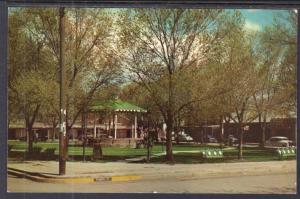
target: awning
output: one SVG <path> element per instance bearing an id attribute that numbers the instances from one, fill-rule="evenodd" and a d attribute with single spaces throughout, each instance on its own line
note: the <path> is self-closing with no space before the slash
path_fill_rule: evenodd
<path id="1" fill-rule="evenodd" d="M 102 101 L 97 101 L 93 102 L 91 106 L 89 107 L 89 111 L 99 111 L 106 110 L 118 112 L 140 112 L 145 113 L 148 111 L 136 105 L 117 99 L 119 100 L 112 100 L 104 102 Z"/>
<path id="2" fill-rule="evenodd" d="M 210 128 L 220 128 L 220 125 L 204 125 L 201 127 Z"/>

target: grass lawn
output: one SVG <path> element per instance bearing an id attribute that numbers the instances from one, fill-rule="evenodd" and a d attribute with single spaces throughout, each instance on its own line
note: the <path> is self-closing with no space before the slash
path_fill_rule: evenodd
<path id="1" fill-rule="evenodd" d="M 123 147 L 125 148 L 115 147 L 102 147 L 103 153 L 104 155 L 115 156 L 130 156 L 128 157 L 141 156 L 146 155 L 147 150 L 145 148 L 139 149 L 129 148 Z M 173 151 L 185 151 L 198 150 L 206 148 L 210 148 L 210 146 L 203 147 L 199 147 L 199 145 L 180 144 L 178 145 L 173 145 Z M 33 147 L 41 147 L 42 151 L 48 148 L 54 148 L 56 149 L 55 153 L 58 154 L 59 152 L 59 143 L 57 142 L 36 142 L 38 143 L 33 143 Z M 13 146 L 12 150 L 20 151 L 24 151 L 24 153 L 27 149 L 27 144 L 26 142 L 9 140 L 8 144 Z M 70 142 L 68 149 L 69 156 L 70 155 L 82 155 L 83 146 L 75 146 L 74 143 Z M 157 144 L 153 147 L 152 152 L 153 154 L 160 153 L 165 151 L 165 145 L 162 146 L 161 144 Z M 86 146 L 86 155 L 92 155 L 92 147 L 88 146 L 87 148 Z"/>
<path id="2" fill-rule="evenodd" d="M 224 159 L 220 160 L 206 160 L 205 162 L 197 151 L 201 151 L 210 148 L 215 148 L 218 146 L 201 146 L 197 144 L 173 144 L 174 158 L 176 163 L 185 163 L 189 164 L 192 163 L 215 162 L 235 162 L 240 160 L 237 160 L 238 152 L 237 148 L 233 148 L 224 150 Z M 140 156 L 146 156 L 147 150 L 143 148 L 141 149 L 128 148 L 112 147 L 102 147 L 104 158 L 99 162 L 108 161 L 112 161 L 123 160 L 128 158 L 132 158 Z M 265 161 L 278 160 L 277 155 L 273 151 L 257 148 L 259 147 L 243 147 L 243 151 L 244 161 Z M 27 143 L 23 141 L 13 141 L 9 140 L 8 144 L 13 146 L 12 150 L 9 154 L 10 158 L 14 157 L 15 158 L 23 159 L 27 149 Z M 68 149 L 69 158 L 72 160 L 83 160 L 83 146 L 76 146 L 74 143 L 70 142 Z M 58 159 L 59 147 L 58 142 L 40 142 L 32 144 L 35 147 L 42 147 L 42 152 L 50 148 L 55 148 L 55 157 L 52 157 L 52 159 Z M 155 144 L 152 150 L 152 154 L 157 154 L 165 152 L 165 145 Z M 165 158 L 163 154 L 162 156 L 153 156 L 150 161 L 154 163 L 159 163 L 164 162 Z M 88 146 L 85 152 L 88 161 L 92 157 L 92 147 Z"/>
<path id="3" fill-rule="evenodd" d="M 212 163 L 223 162 L 232 162 L 249 161 L 253 162 L 266 161 L 270 161 L 279 160 L 277 155 L 274 151 L 270 150 L 262 149 L 258 147 L 243 147 L 243 160 L 238 160 L 238 149 L 236 148 L 232 149 L 224 150 L 224 158 L 222 159 L 215 159 L 205 160 L 201 159 L 201 157 L 200 153 L 189 153 L 183 152 L 174 154 L 174 159 L 176 163 L 190 164 L 197 163 L 201 163 L 208 162 Z M 163 162 L 165 157 L 161 156 L 159 157 L 153 157 L 150 162 L 155 163 L 159 163 Z"/>

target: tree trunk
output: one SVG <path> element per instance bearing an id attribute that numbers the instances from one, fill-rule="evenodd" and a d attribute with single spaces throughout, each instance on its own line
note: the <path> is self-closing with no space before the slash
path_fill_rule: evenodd
<path id="1" fill-rule="evenodd" d="M 167 127 L 166 132 L 167 130 L 166 137 L 166 161 L 172 163 L 174 163 L 174 160 L 172 148 L 172 137 L 173 127 L 173 123 L 172 119 L 169 119 L 167 122 Z"/>
<path id="2" fill-rule="evenodd" d="M 146 143 L 147 151 L 147 160 L 146 160 L 148 164 L 150 161 L 152 148 L 153 144 L 152 146 L 153 142 L 152 144 L 153 140 L 153 131 L 151 132 L 149 128 L 146 133 L 145 131 L 145 135 L 146 135 L 144 139 L 146 141 L 145 145 Z"/>
<path id="3" fill-rule="evenodd" d="M 52 124 L 52 141 L 56 140 L 55 139 L 55 135 L 56 135 L 55 131 L 57 124 L 58 123 L 54 122 Z"/>
<path id="4" fill-rule="evenodd" d="M 265 145 L 265 141 L 266 137 L 265 139 L 266 129 L 267 124 L 266 121 L 266 116 L 265 114 L 263 118 L 262 131 L 262 135 L 261 146 L 264 147 Z"/>
<path id="5" fill-rule="evenodd" d="M 261 132 L 261 134 L 260 147 L 264 147 L 264 138 L 262 137 L 264 137 L 263 133 L 264 135 L 263 128 L 263 124 L 261 120 L 261 113 L 258 114 L 259 125 Z"/>
<path id="6" fill-rule="evenodd" d="M 52 127 L 52 142 L 54 142 L 55 138 L 55 127 Z"/>
<path id="7" fill-rule="evenodd" d="M 94 160 L 101 159 L 103 158 L 103 154 L 101 144 L 100 142 L 94 142 L 93 145 L 93 154 L 92 159 Z"/>
<path id="8" fill-rule="evenodd" d="M 40 106 L 39 104 L 38 104 L 35 109 L 31 119 L 30 118 L 30 117 L 25 116 L 26 127 L 29 139 L 28 140 L 28 153 L 31 154 L 32 154 L 33 146 L 33 141 L 34 137 L 33 132 L 33 125 L 35 121 L 35 119 L 39 110 Z"/>
<path id="9" fill-rule="evenodd" d="M 238 159 L 241 159 L 239 160 L 243 159 L 243 153 L 242 149 L 243 141 L 243 130 L 242 125 L 239 125 L 239 139 L 238 154 Z"/>
<path id="10" fill-rule="evenodd" d="M 221 131 L 220 135 L 221 133 L 220 138 L 220 148 L 222 149 L 224 145 L 224 127 L 223 120 L 223 116 L 220 117 L 220 123 Z"/>
<path id="11" fill-rule="evenodd" d="M 176 144 L 179 144 L 179 139 L 180 125 L 180 120 L 179 116 L 180 118 L 179 113 L 176 119 L 175 126 L 174 132 L 175 130 L 175 136 L 174 134 L 175 138 Z"/>
<path id="12" fill-rule="evenodd" d="M 109 114 L 108 119 L 108 129 L 109 135 L 113 137 L 113 135 L 111 127 L 111 114 Z"/>
<path id="13" fill-rule="evenodd" d="M 34 137 L 33 134 L 32 127 L 28 126 L 27 129 L 29 138 L 28 141 L 28 151 L 29 155 L 31 155 L 33 150 L 33 141 Z"/>
<path id="14" fill-rule="evenodd" d="M 174 137 L 175 136 L 176 145 L 177 144 L 179 144 L 179 132 L 177 128 L 175 131 Z"/>
<path id="15" fill-rule="evenodd" d="M 86 145 L 86 115 L 85 110 L 82 114 L 82 134 L 81 138 L 82 136 L 82 142 L 83 140 L 82 144 L 83 148 L 83 160 L 85 163 L 86 157 L 85 151 Z"/>
<path id="16" fill-rule="evenodd" d="M 175 105 L 174 100 L 174 88 L 172 75 L 173 73 L 172 68 L 174 68 L 174 65 L 173 67 L 169 66 L 169 84 L 168 88 L 169 90 L 168 97 L 168 101 L 167 118 L 165 118 L 167 123 L 167 127 L 166 132 L 167 130 L 166 141 L 166 161 L 172 163 L 174 163 L 174 160 L 172 148 L 172 133 L 174 130 L 174 115 L 173 113 Z"/>
<path id="17" fill-rule="evenodd" d="M 201 134 L 200 137 L 201 135 L 200 140 L 201 144 L 205 143 L 204 142 L 204 137 L 203 126 L 201 130 Z"/>

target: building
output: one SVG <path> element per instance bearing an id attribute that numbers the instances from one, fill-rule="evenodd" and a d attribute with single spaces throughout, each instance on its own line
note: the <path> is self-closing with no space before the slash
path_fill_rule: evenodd
<path id="1" fill-rule="evenodd" d="M 70 134 L 70 139 L 81 139 L 85 132 L 87 137 L 92 137 L 97 138 L 101 137 L 110 138 L 111 140 L 126 139 L 130 141 L 138 139 L 141 137 L 142 127 L 138 125 L 142 123 L 144 113 L 147 113 L 147 110 L 130 103 L 119 100 L 113 100 L 111 101 L 103 102 L 97 101 L 93 102 L 92 105 L 87 108 L 82 116 L 78 118 L 72 127 Z M 34 123 L 33 128 L 34 133 L 37 134 L 38 138 L 42 140 L 47 140 L 58 139 L 58 126 L 54 127 L 48 124 L 47 124 L 38 121 Z M 25 123 L 20 121 L 9 125 L 8 139 L 19 139 L 26 140 L 28 136 L 26 132 Z"/>
<path id="2" fill-rule="evenodd" d="M 291 140 L 296 141 L 296 117 L 291 117 L 287 118 L 281 117 L 282 118 L 276 117 L 278 118 L 269 118 L 266 125 L 265 138 L 267 141 L 270 137 L 277 136 L 282 136 L 286 137 Z M 215 137 L 219 142 L 222 138 L 222 129 L 220 124 L 213 124 L 209 125 L 205 124 L 205 125 L 194 126 L 184 127 L 186 133 L 190 134 L 194 139 L 194 140 L 198 142 L 202 142 L 207 135 Z M 248 127 L 244 132 L 243 137 L 244 142 L 253 143 L 257 143 L 261 142 L 262 138 L 262 134 L 261 125 L 257 120 L 253 120 L 255 121 L 249 122 L 243 124 Z M 227 123 L 223 123 L 223 138 L 227 138 L 229 135 L 233 135 L 234 137 L 239 138 L 238 124 L 233 122 L 229 122 Z"/>

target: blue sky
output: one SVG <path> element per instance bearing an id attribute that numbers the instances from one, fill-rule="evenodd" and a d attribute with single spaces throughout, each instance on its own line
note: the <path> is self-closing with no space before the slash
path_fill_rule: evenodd
<path id="1" fill-rule="evenodd" d="M 241 12 L 245 18 L 245 25 L 247 29 L 256 30 L 256 31 L 261 30 L 263 26 L 270 25 L 273 23 L 273 17 L 278 13 L 283 14 L 283 15 L 287 14 L 287 10 L 282 10 L 260 9 L 240 9 Z"/>
<path id="2" fill-rule="evenodd" d="M 289 10 L 281 10 L 263 9 L 239 9 L 244 17 L 245 17 L 245 28 L 249 30 L 256 31 L 262 30 L 263 26 L 270 25 L 272 24 L 274 15 L 276 15 L 276 13 L 279 13 L 284 15 L 288 13 L 286 12 Z M 16 8 L 10 8 L 9 11 L 14 9 Z M 112 9 L 111 11 L 114 10 L 116 9 Z"/>

